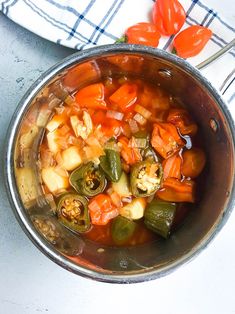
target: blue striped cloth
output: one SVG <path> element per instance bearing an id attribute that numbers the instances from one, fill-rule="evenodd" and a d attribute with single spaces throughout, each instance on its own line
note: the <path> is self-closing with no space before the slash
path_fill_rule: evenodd
<path id="1" fill-rule="evenodd" d="M 149 21 L 149 17 L 153 4 L 153 0 L 49 0 L 0 0 L 0 10 L 11 19 L 20 25 L 37 34 L 47 39 L 62 45 L 80 50 L 98 45 L 113 43 L 122 36 L 126 28 L 138 22 Z M 206 48 L 198 56 L 188 59 L 194 66 L 204 60 L 224 46 L 235 37 L 235 29 L 224 20 L 219 14 L 202 2 L 198 0 L 180 0 L 187 13 L 187 19 L 184 28 L 190 25 L 199 24 L 208 27 L 213 31 L 213 35 Z M 221 83 L 221 77 L 226 77 L 231 69 L 231 64 L 235 64 L 235 53 L 231 52 L 223 58 L 221 63 L 219 60 L 217 66 L 213 66 L 204 73 L 218 88 Z M 159 48 L 169 50 L 173 37 L 162 37 L 159 44 Z M 235 93 L 231 93 L 229 101 L 235 100 Z M 218 78 L 218 69 L 220 74 Z"/>

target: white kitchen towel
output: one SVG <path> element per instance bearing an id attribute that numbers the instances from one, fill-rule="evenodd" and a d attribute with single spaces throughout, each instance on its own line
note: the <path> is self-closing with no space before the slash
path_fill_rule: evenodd
<path id="1" fill-rule="evenodd" d="M 126 28 L 138 22 L 149 21 L 151 16 L 151 11 L 154 1 L 150 0 L 39 0 L 0 0 L 0 10 L 11 19 L 15 22 L 33 32 L 47 39 L 62 45 L 80 50 L 98 45 L 108 44 L 113 43 L 122 36 Z M 186 22 L 183 28 L 197 24 L 205 26 L 212 30 L 213 35 L 206 47 L 198 56 L 188 59 L 188 61 L 195 65 L 203 61 L 231 41 L 235 36 L 235 29 L 224 20 L 219 13 L 215 11 L 199 0 L 180 0 L 187 14 Z M 231 71 L 235 64 L 235 52 L 231 51 L 213 66 L 205 70 L 205 74 L 218 89 L 222 81 Z M 174 36 L 169 37 L 162 37 L 158 48 L 164 49 L 169 51 Z M 234 86 L 229 88 L 228 102 L 235 100 Z"/>

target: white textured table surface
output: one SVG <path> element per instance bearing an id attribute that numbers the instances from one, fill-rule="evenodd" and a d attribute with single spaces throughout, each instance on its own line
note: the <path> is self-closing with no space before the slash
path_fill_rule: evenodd
<path id="1" fill-rule="evenodd" d="M 148 311 L 154 313 L 169 314 L 173 313 L 188 314 L 226 314 L 235 313 L 235 210 L 226 225 L 210 246 L 194 260 L 168 276 L 151 282 L 128 285 L 113 285 L 91 281 L 72 274 L 61 268 L 45 257 L 30 241 L 23 232 L 14 217 L 7 199 L 3 183 L 3 174 L 0 179 L 0 314 L 19 314 L 50 313 L 54 314 L 81 313 L 103 313 L 142 313 Z M 5 133 L 11 117 L 18 101 L 34 80 L 45 70 L 59 60 L 73 52 L 71 49 L 61 47 L 42 39 L 18 26 L 0 14 L 0 93 L 1 97 L 0 106 L 0 152 L 3 153 Z M 235 5 L 233 0 L 208 0 L 207 3 L 223 14 L 231 24 L 235 25 Z"/>

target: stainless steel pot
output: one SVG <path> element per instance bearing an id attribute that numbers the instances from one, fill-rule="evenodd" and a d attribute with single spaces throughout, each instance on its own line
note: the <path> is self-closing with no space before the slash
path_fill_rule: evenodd
<path id="1" fill-rule="evenodd" d="M 80 275 L 101 281 L 123 283 L 129 283 L 150 280 L 167 274 L 193 258 L 206 247 L 224 225 L 234 205 L 234 153 L 235 133 L 234 124 L 227 107 L 218 93 L 196 68 L 176 56 L 157 49 L 147 47 L 121 44 L 104 46 L 76 53 L 63 60 L 50 69 L 39 78 L 28 91 L 20 102 L 14 114 L 9 128 L 6 145 L 5 178 L 9 199 L 17 219 L 27 235 L 42 252 L 55 262 L 66 269 Z M 208 160 L 205 178 L 202 185 L 202 196 L 200 201 L 182 226 L 167 241 L 159 240 L 149 244 L 128 248 L 115 248 L 105 247 L 74 236 L 71 232 L 59 225 L 52 215 L 49 197 L 43 195 L 37 168 L 38 146 L 43 135 L 44 129 L 54 106 L 58 105 L 67 95 L 68 91 L 63 87 L 63 81 L 66 73 L 73 68 L 79 73 L 77 83 L 73 88 L 78 88 L 103 76 L 110 75 L 131 74 L 146 78 L 166 88 L 173 96 L 186 104 L 200 127 Z M 30 125 L 30 130 L 27 135 L 22 137 L 22 131 Z M 111 62 L 114 56 L 119 58 L 120 66 Z M 121 69 L 124 61 L 126 70 Z"/>

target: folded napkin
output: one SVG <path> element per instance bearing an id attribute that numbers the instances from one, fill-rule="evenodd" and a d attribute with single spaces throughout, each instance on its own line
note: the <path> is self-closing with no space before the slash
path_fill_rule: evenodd
<path id="1" fill-rule="evenodd" d="M 11 19 L 20 25 L 37 34 L 47 39 L 62 45 L 80 50 L 98 45 L 108 44 L 113 43 L 124 34 L 126 28 L 136 23 L 150 20 L 150 15 L 153 4 L 153 0 L 48 0 L 0 0 L 0 10 Z M 219 14 L 202 2 L 197 0 L 179 0 L 187 13 L 186 23 L 183 28 L 193 25 L 198 24 L 208 27 L 213 31 L 213 35 L 206 47 L 198 56 L 188 59 L 189 62 L 196 65 L 210 56 L 231 41 L 235 36 L 235 29 L 224 20 Z M 218 89 L 223 80 L 231 71 L 235 66 L 235 52 L 231 51 L 213 66 L 203 71 L 206 76 Z M 162 37 L 158 47 L 169 51 L 174 36 L 169 37 Z M 234 85 L 228 89 L 229 93 L 226 98 L 230 102 L 235 101 Z"/>

